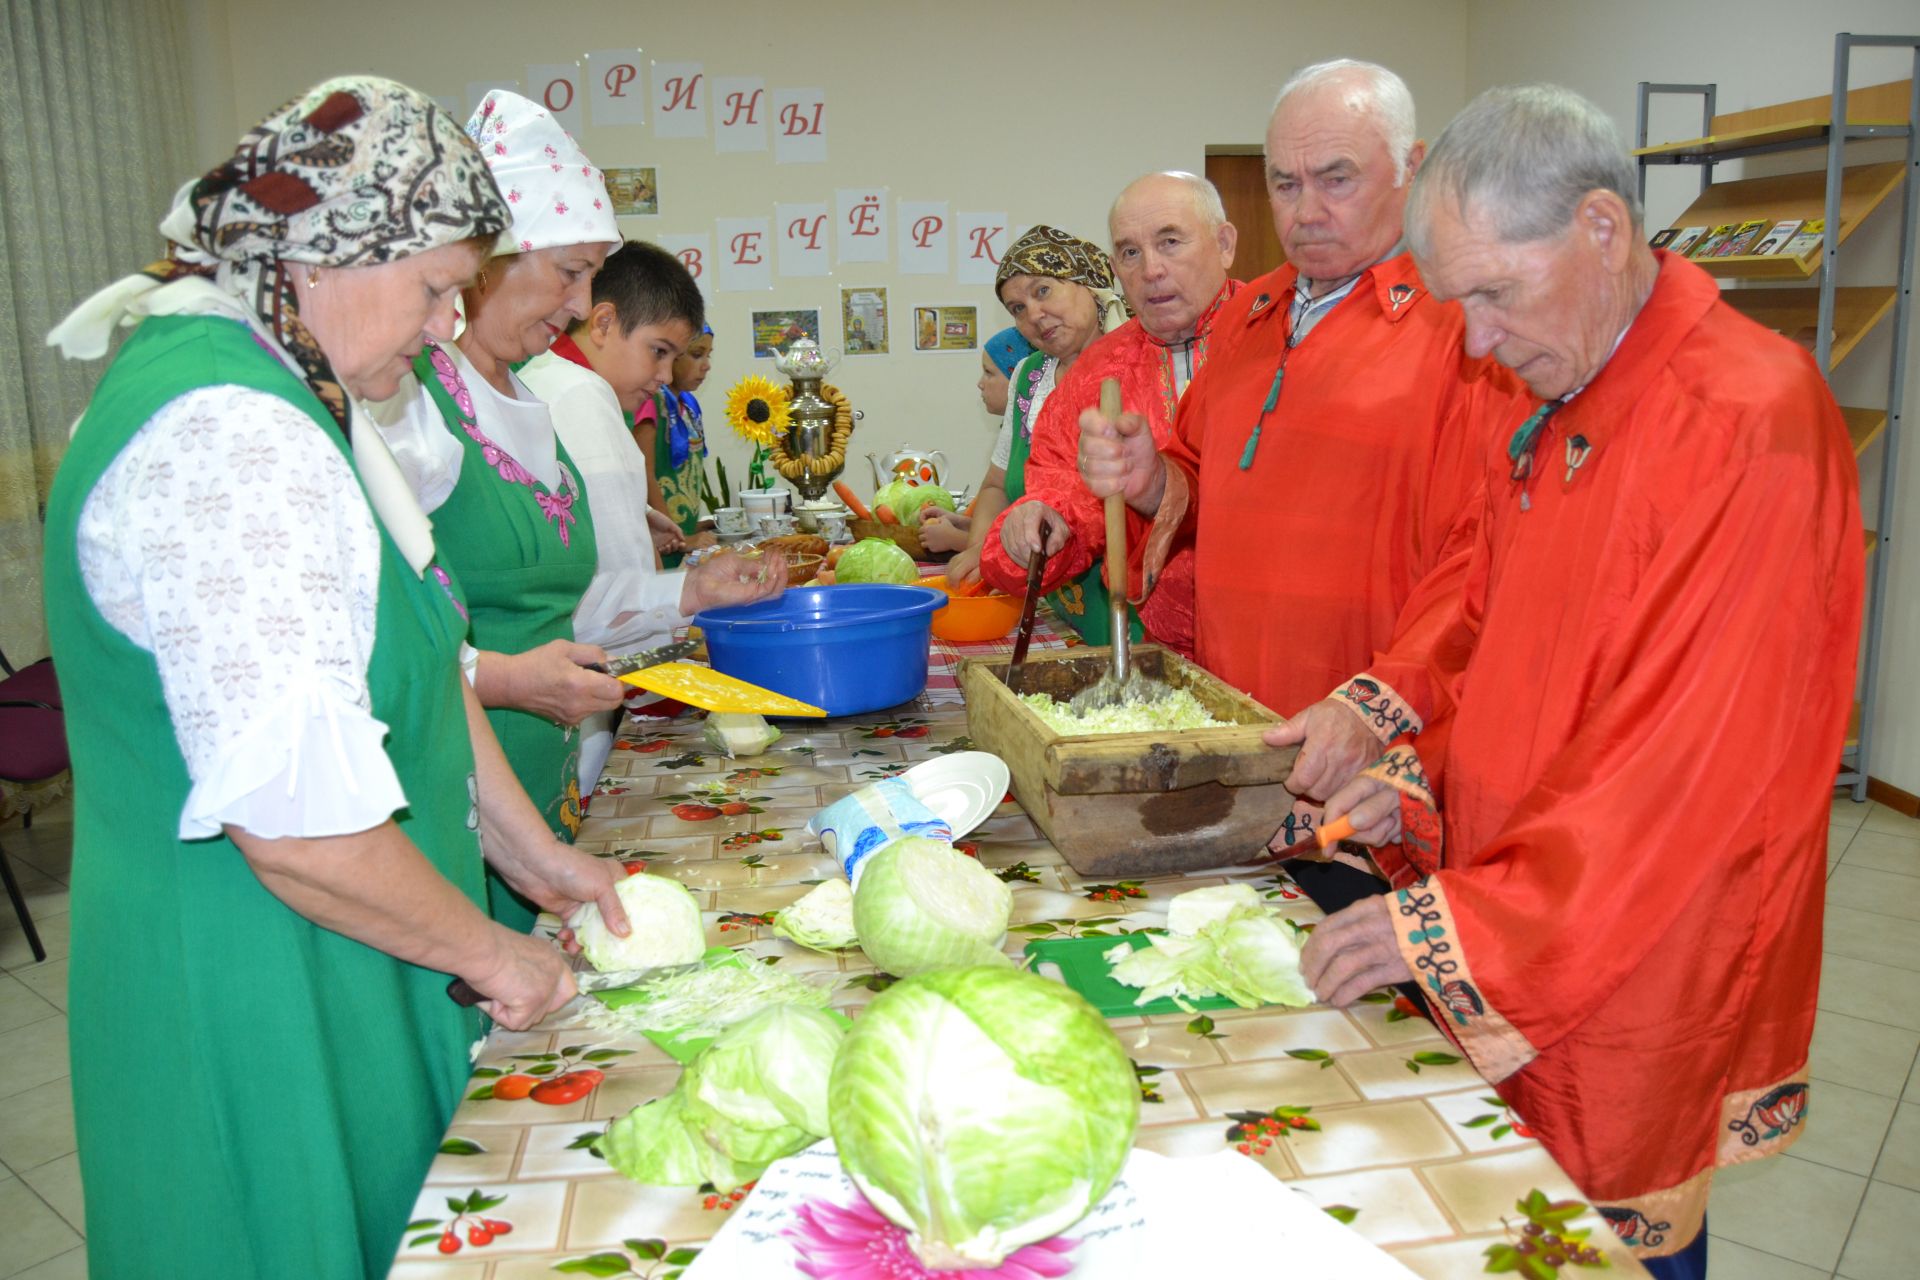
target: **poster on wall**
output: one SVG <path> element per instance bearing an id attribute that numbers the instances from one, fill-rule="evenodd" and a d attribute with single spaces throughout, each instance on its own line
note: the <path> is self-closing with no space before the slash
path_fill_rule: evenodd
<path id="1" fill-rule="evenodd" d="M 775 220 L 779 273 L 782 277 L 818 277 L 830 274 L 827 225 L 829 217 L 827 204 L 775 204 Z"/>
<path id="2" fill-rule="evenodd" d="M 888 331 L 887 290 L 883 287 L 864 288 L 842 287 L 841 292 L 843 338 L 846 355 L 888 354 L 890 350 Z"/>
<path id="3" fill-rule="evenodd" d="M 977 349 L 977 308 L 972 306 L 936 306 L 914 308 L 914 347 L 916 351 L 963 351 Z"/>
<path id="4" fill-rule="evenodd" d="M 587 55 L 584 76 L 590 97 L 592 122 L 595 126 L 638 125 L 645 123 L 646 103 L 641 51 L 636 48 L 592 51 Z"/>
<path id="5" fill-rule="evenodd" d="M 609 168 L 603 171 L 604 180 L 616 216 L 657 216 L 659 211 L 657 172 L 655 166 Z"/>
<path id="6" fill-rule="evenodd" d="M 461 118 L 462 125 L 476 113 L 488 92 L 498 89 L 518 94 L 520 90 L 517 80 L 482 80 L 469 82 L 466 87 L 467 105 L 467 114 Z"/>
<path id="7" fill-rule="evenodd" d="M 729 292 L 770 290 L 772 286 L 770 218 L 716 219 L 717 282 L 719 290 Z"/>
<path id="8" fill-rule="evenodd" d="M 1008 219 L 1005 213 L 958 212 L 954 216 L 957 258 L 957 279 L 960 284 L 994 284 L 1002 255 L 1008 244 Z"/>
<path id="9" fill-rule="evenodd" d="M 706 81 L 703 64 L 653 62 L 652 66 L 654 131 L 656 137 L 704 137 L 706 133 Z"/>
<path id="10" fill-rule="evenodd" d="M 712 81 L 713 108 L 715 113 L 713 139 L 716 153 L 764 152 L 768 145 L 768 110 L 764 78 L 740 76 L 736 77 L 714 77 Z"/>
<path id="11" fill-rule="evenodd" d="M 700 288 L 704 298 L 710 302 L 713 294 L 711 270 L 711 238 L 704 234 L 692 235 L 662 235 L 656 238 L 655 243 L 678 258 Z"/>
<path id="12" fill-rule="evenodd" d="M 884 188 L 861 188 L 857 189 L 837 189 L 836 194 L 838 260 L 842 263 L 882 263 L 887 261 L 889 251 Z"/>
<path id="13" fill-rule="evenodd" d="M 754 358 L 782 355 L 793 342 L 803 337 L 819 342 L 819 309 L 785 309 L 781 310 L 755 310 L 750 313 Z"/>
<path id="14" fill-rule="evenodd" d="M 775 163 L 825 163 L 828 159 L 824 90 L 817 88 L 774 89 L 771 99 Z"/>
<path id="15" fill-rule="evenodd" d="M 947 202 L 900 202 L 896 203 L 899 240 L 897 269 L 903 274 L 947 274 L 950 269 L 948 248 L 950 239 Z"/>
<path id="16" fill-rule="evenodd" d="M 537 103 L 544 106 L 567 131 L 577 137 L 582 130 L 582 115 L 579 97 L 580 68 L 576 62 L 548 64 L 532 64 L 527 67 L 528 96 Z"/>

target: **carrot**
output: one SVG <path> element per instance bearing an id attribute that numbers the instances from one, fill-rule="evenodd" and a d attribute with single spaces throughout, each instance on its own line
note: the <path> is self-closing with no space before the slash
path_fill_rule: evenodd
<path id="1" fill-rule="evenodd" d="M 979 497 L 977 494 L 969 503 L 968 507 L 965 510 L 965 514 L 970 517 L 974 514 L 978 504 Z"/>
<path id="2" fill-rule="evenodd" d="M 900 521 L 890 506 L 878 503 L 874 509 L 874 517 L 884 524 L 898 525 Z"/>
<path id="3" fill-rule="evenodd" d="M 870 520 L 874 518 L 873 514 L 845 481 L 836 481 L 833 486 L 836 493 L 856 518 Z"/>

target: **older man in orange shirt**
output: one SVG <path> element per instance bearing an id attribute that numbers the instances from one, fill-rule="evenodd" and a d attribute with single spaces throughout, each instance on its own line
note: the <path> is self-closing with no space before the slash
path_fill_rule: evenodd
<path id="1" fill-rule="evenodd" d="M 1461 309 L 1433 298 L 1401 242 L 1403 209 L 1425 146 L 1416 140 L 1412 98 L 1398 75 L 1376 65 L 1343 60 L 1305 68 L 1280 91 L 1266 139 L 1267 182 L 1275 223 L 1289 263 L 1251 283 L 1222 313 L 1211 360 L 1182 403 L 1173 436 L 1159 455 L 1137 416 L 1109 425 L 1094 412 L 1081 421 L 1080 468 L 1091 493 L 1111 492 L 1121 482 L 1135 514 L 1130 542 L 1152 588 L 1168 549 L 1194 548 L 1198 661 L 1215 674 L 1289 715 L 1341 689 L 1352 725 L 1375 724 L 1388 736 L 1421 730 L 1420 720 L 1392 692 L 1346 684 L 1401 628 L 1420 629 L 1470 547 L 1489 412 L 1526 413 L 1516 382 L 1488 359 L 1463 359 Z M 1350 867 L 1295 865 L 1302 887 L 1331 910 L 1386 886 L 1349 852 Z M 1319 808 L 1303 801 L 1274 843 L 1281 852 L 1314 850 Z M 1323 763 L 1309 750 L 1293 770 L 1296 794 L 1316 795 Z"/>
<path id="2" fill-rule="evenodd" d="M 1369 676 L 1430 720 L 1448 719 L 1442 845 L 1401 846 L 1412 862 L 1394 868 L 1400 891 L 1329 916 L 1304 951 L 1304 974 L 1321 998 L 1344 1005 L 1382 983 L 1416 980 L 1443 1027 L 1658 1277 L 1705 1275 L 1705 1210 L 1715 1169 L 1781 1151 L 1797 1137 L 1810 1100 L 1807 1058 L 1818 990 L 1828 806 L 1851 700 L 1864 579 L 1855 468 L 1844 424 L 1817 367 L 1799 347 L 1738 315 L 1699 267 L 1644 245 L 1632 164 L 1600 109 L 1556 86 L 1526 86 L 1482 94 L 1440 137 L 1415 189 L 1408 226 L 1423 275 L 1437 294 L 1463 302 L 1468 352 L 1497 355 L 1543 404 L 1489 453 L 1484 508 L 1466 573 L 1455 581 L 1448 622 L 1376 659 Z M 1341 786 L 1327 803 L 1376 839 L 1394 836 L 1422 759 L 1402 744 L 1391 761 Z M 1324 755 L 1340 754 L 1351 716 L 1329 703 L 1301 718 Z"/>
<path id="3" fill-rule="evenodd" d="M 1124 404 L 1142 416 L 1156 441 L 1170 438 L 1177 405 L 1210 357 L 1222 312 L 1241 285 L 1227 277 L 1238 237 L 1211 182 L 1186 172 L 1149 174 L 1129 185 L 1116 200 L 1109 217 L 1113 268 L 1134 318 L 1088 347 L 1047 401 L 1033 432 L 1025 473 L 1025 495 L 1004 512 L 982 546 L 981 575 L 1003 591 L 1024 592 L 1027 563 L 1045 531 L 1049 558 L 1041 589 L 1050 592 L 1082 575 L 1105 551 L 1102 503 L 1087 491 L 1076 470 L 1080 412 L 1098 403 L 1102 379 L 1119 380 Z M 1162 565 L 1158 592 L 1139 602 L 1134 639 L 1144 634 L 1188 655 L 1193 650 L 1194 606 L 1191 551 L 1181 551 Z M 1094 608 L 1084 616 L 1067 619 L 1093 643 L 1108 643 L 1108 620 Z"/>

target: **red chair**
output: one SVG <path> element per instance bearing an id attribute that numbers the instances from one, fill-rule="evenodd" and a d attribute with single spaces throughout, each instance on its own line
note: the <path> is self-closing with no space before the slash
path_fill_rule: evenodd
<path id="1" fill-rule="evenodd" d="M 0 653 L 0 664 L 9 673 L 0 683 L 0 782 L 35 784 L 55 777 L 71 767 L 64 730 L 64 715 L 50 658 L 16 672 Z M 36 961 L 45 961 L 46 953 L 4 849 L 0 847 L 0 875 Z M 30 827 L 32 814 L 28 808 L 22 823 Z"/>

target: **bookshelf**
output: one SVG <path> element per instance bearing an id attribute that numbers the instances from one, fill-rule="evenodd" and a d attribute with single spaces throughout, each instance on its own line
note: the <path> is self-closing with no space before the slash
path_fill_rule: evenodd
<path id="1" fill-rule="evenodd" d="M 1890 342 L 1891 359 L 1883 404 L 1841 408 L 1856 458 L 1880 449 L 1879 524 L 1890 527 L 1895 504 L 1917 223 L 1920 219 L 1920 160 L 1915 127 L 1920 111 L 1920 36 L 1869 36 L 1843 32 L 1835 36 L 1829 93 L 1731 113 L 1716 113 L 1717 85 L 1642 82 L 1638 87 L 1636 158 L 1641 199 L 1650 167 L 1684 165 L 1700 170 L 1700 194 L 1672 226 L 1686 228 L 1823 219 L 1825 230 L 1818 244 L 1800 256 L 1738 254 L 1693 260 L 1729 285 L 1722 295 L 1737 310 L 1809 348 L 1826 377 L 1866 343 Z M 1868 591 L 1856 699 L 1835 784 L 1849 786 L 1856 801 L 1866 798 L 1875 728 L 1875 706 L 1887 613 L 1887 540 L 1874 529 L 1863 529 Z M 1837 279 L 1841 252 L 1857 230 L 1887 210 L 1899 210 L 1898 269 L 1891 283 L 1841 286 Z M 1649 144 L 1649 103 L 1658 95 L 1698 96 L 1703 104 L 1700 136 Z M 1913 55 L 1911 78 L 1854 88 L 1851 84 L 1852 55 L 1863 48 L 1906 49 Z M 1823 153 L 1824 165 L 1796 172 L 1715 182 L 1716 165 L 1788 152 Z M 1904 142 L 1903 158 L 1884 162 L 1847 164 L 1852 144 L 1891 140 Z"/>

